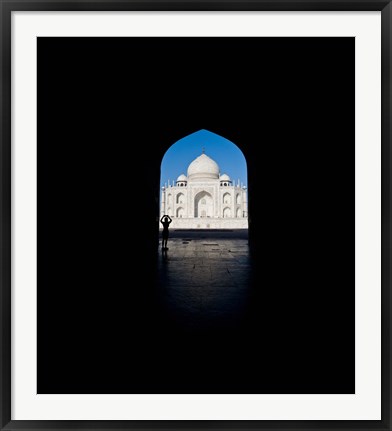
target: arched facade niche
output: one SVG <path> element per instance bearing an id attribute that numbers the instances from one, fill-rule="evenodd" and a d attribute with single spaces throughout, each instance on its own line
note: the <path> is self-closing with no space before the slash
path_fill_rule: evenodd
<path id="1" fill-rule="evenodd" d="M 213 201 L 211 194 L 205 191 L 201 191 L 195 196 L 194 203 L 194 217 L 198 218 L 201 217 L 213 217 L 214 208 Z"/>

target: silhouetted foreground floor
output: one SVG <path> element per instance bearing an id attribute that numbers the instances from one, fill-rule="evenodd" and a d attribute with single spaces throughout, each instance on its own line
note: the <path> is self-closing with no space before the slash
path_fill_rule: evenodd
<path id="1" fill-rule="evenodd" d="M 167 365 L 170 374 L 174 377 L 169 388 L 175 391 L 195 393 L 211 392 L 216 393 L 255 391 L 248 378 L 244 378 L 247 372 L 243 361 L 247 355 L 244 349 L 247 342 L 244 332 L 251 299 L 251 262 L 247 236 L 247 231 L 196 230 L 192 231 L 171 230 L 167 252 L 159 249 L 157 289 L 161 316 L 161 329 L 165 328 L 167 344 L 165 352 L 171 359 Z M 235 371 L 238 366 L 242 369 L 239 375 Z"/>
<path id="2" fill-rule="evenodd" d="M 130 253 L 114 254 L 112 266 L 94 268 L 103 275 L 100 283 L 67 284 L 61 292 L 53 288 L 45 291 L 45 298 L 61 298 L 56 307 L 40 307 L 41 312 L 51 313 L 45 319 L 57 325 L 40 325 L 39 374 L 38 393 L 179 393 L 354 393 L 354 323 L 351 298 L 351 286 L 336 282 L 336 273 L 323 272 L 310 259 L 312 255 L 298 248 L 294 255 L 286 246 L 274 253 L 263 244 L 256 256 L 249 247 L 246 231 L 171 231 L 167 251 L 161 251 L 160 243 L 148 259 L 133 260 Z M 112 270 L 120 255 L 123 259 L 118 272 Z"/>
<path id="3" fill-rule="evenodd" d="M 171 231 L 167 251 L 159 249 L 157 291 L 161 335 L 164 342 L 163 353 L 165 365 L 163 372 L 169 372 L 166 391 L 192 393 L 317 393 L 352 392 L 354 388 L 354 377 L 352 345 L 346 342 L 346 328 L 341 328 L 341 338 L 334 336 L 338 330 L 330 319 L 325 318 L 329 313 L 309 291 L 299 284 L 281 284 L 281 277 L 286 281 L 289 277 L 284 267 L 274 274 L 274 279 L 265 276 L 271 272 L 266 267 L 271 257 L 253 256 L 250 251 L 246 231 Z M 329 308 L 330 300 L 326 296 L 325 306 Z"/>
<path id="4" fill-rule="evenodd" d="M 251 275 L 251 266 L 247 236 L 247 231 L 220 231 L 204 232 L 191 231 L 185 232 L 173 231 L 168 244 L 169 250 L 161 252 L 158 265 L 159 283 L 161 290 L 162 301 L 166 307 L 168 315 L 179 324 L 183 325 L 183 329 L 188 328 L 213 330 L 222 327 L 238 326 L 243 313 L 249 287 Z"/>

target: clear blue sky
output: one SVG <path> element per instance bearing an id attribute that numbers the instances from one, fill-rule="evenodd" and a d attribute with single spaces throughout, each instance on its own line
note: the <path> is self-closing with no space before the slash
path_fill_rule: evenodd
<path id="1" fill-rule="evenodd" d="M 161 186 L 170 179 L 171 184 L 181 174 L 187 175 L 187 169 L 190 163 L 197 157 L 202 154 L 203 147 L 205 149 L 205 153 L 219 164 L 221 174 L 225 173 L 229 175 L 232 181 L 237 184 L 238 179 L 245 185 L 247 185 L 247 171 L 245 158 L 239 148 L 232 142 L 212 132 L 203 129 L 181 139 L 175 143 L 168 149 L 163 158 L 161 165 Z"/>

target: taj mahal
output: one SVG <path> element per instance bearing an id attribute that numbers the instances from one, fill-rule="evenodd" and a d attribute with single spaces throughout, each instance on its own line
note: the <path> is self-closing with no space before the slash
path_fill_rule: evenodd
<path id="1" fill-rule="evenodd" d="M 161 216 L 167 214 L 173 219 L 170 228 L 197 229 L 244 229 L 248 228 L 247 197 L 247 188 L 238 179 L 237 186 L 227 174 L 221 174 L 218 164 L 204 152 L 189 164 L 186 175 L 182 174 L 170 184 L 170 179 L 161 189 Z"/>

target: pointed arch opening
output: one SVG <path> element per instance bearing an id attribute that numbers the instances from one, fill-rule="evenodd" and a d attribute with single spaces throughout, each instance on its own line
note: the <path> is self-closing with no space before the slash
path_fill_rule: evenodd
<path id="1" fill-rule="evenodd" d="M 176 199 L 176 203 L 179 204 L 183 204 L 184 202 L 185 197 L 184 193 L 181 193 L 181 192 L 177 194 Z"/>
<path id="2" fill-rule="evenodd" d="M 231 209 L 229 207 L 225 207 L 223 210 L 223 218 L 230 218 L 231 216 Z"/>
<path id="3" fill-rule="evenodd" d="M 207 217 L 212 218 L 214 213 L 214 203 L 212 195 L 206 191 L 202 191 L 197 193 L 194 199 L 194 218 Z"/>
<path id="4" fill-rule="evenodd" d="M 227 192 L 223 194 L 223 204 L 230 204 L 231 202 L 231 196 L 229 192 Z"/>
<path id="5" fill-rule="evenodd" d="M 247 167 L 245 157 L 237 145 L 225 138 L 207 130 L 202 129 L 175 142 L 164 154 L 161 164 L 160 197 L 160 217 L 170 211 L 173 218 L 171 229 L 216 229 L 221 230 L 236 229 L 240 230 L 248 229 Z"/>

